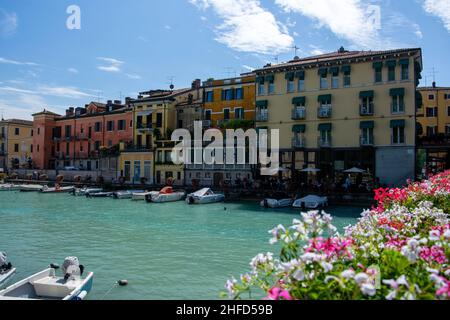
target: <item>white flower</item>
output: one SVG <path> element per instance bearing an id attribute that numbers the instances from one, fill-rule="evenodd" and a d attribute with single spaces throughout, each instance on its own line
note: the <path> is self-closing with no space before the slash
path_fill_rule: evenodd
<path id="1" fill-rule="evenodd" d="M 350 279 L 354 277 L 355 276 L 355 272 L 352 270 L 346 270 L 341 273 L 341 277 L 342 277 L 346 279 Z"/>
<path id="2" fill-rule="evenodd" d="M 227 280 L 225 287 L 228 292 L 229 297 L 232 299 L 234 298 L 236 293 L 235 286 L 235 285 L 237 282 L 235 278 L 234 278 Z"/>
<path id="3" fill-rule="evenodd" d="M 446 239 L 450 239 L 450 229 L 446 229 L 444 233 L 445 234 L 443 234 Z"/>
<path id="4" fill-rule="evenodd" d="M 366 273 L 359 273 L 354 277 L 356 278 L 354 278 L 357 284 L 360 285 L 363 283 L 368 282 L 366 281 L 370 278 L 369 277 Z"/>
<path id="5" fill-rule="evenodd" d="M 392 290 L 386 297 L 387 300 L 392 300 L 396 299 L 397 295 L 397 290 Z"/>
<path id="6" fill-rule="evenodd" d="M 363 283 L 360 288 L 362 293 L 367 296 L 374 296 L 376 294 L 376 290 L 375 286 L 369 283 Z"/>
<path id="7" fill-rule="evenodd" d="M 433 230 L 431 231 L 430 231 L 429 235 L 429 239 L 432 241 L 439 241 L 440 239 L 440 234 L 439 230 Z"/>
<path id="8" fill-rule="evenodd" d="M 300 269 L 298 269 L 294 272 L 293 277 L 293 278 L 297 280 L 298 281 L 303 281 L 305 279 L 305 275 L 304 270 Z"/>
<path id="9" fill-rule="evenodd" d="M 324 261 L 320 263 L 321 267 L 323 268 L 325 273 L 329 273 L 333 269 L 333 265 L 330 263 Z"/>

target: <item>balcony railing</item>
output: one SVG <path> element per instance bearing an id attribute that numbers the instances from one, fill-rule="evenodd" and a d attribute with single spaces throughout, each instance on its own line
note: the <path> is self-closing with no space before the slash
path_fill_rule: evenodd
<path id="1" fill-rule="evenodd" d="M 259 122 L 267 122 L 268 120 L 268 112 L 266 111 L 257 111 L 256 116 L 256 121 Z"/>
<path id="2" fill-rule="evenodd" d="M 372 116 L 374 113 L 374 104 L 372 103 L 368 104 L 361 104 L 360 107 L 360 115 L 363 116 Z"/>
<path id="3" fill-rule="evenodd" d="M 374 136 L 360 136 L 360 145 L 363 146 L 373 146 L 374 144 Z"/>
<path id="4" fill-rule="evenodd" d="M 301 108 L 297 107 L 292 110 L 292 120 L 302 120 L 306 118 L 306 108 L 302 107 Z"/>
<path id="5" fill-rule="evenodd" d="M 318 147 L 323 148 L 328 148 L 332 146 L 332 140 L 330 136 L 328 139 L 323 139 L 322 137 L 318 137 Z"/>
<path id="6" fill-rule="evenodd" d="M 137 129 L 140 131 L 149 131 L 153 129 L 153 124 L 149 124 L 137 123 Z"/>
<path id="7" fill-rule="evenodd" d="M 149 152 L 153 151 L 153 146 L 147 146 L 129 145 L 128 147 L 127 145 L 123 151 L 124 152 L 137 152 L 135 153 L 144 152 Z"/>
<path id="8" fill-rule="evenodd" d="M 305 138 L 301 137 L 294 137 L 292 140 L 292 147 L 295 148 L 305 148 Z"/>
<path id="9" fill-rule="evenodd" d="M 332 115 L 332 107 L 330 106 L 322 106 L 318 108 L 318 118 L 330 118 Z"/>

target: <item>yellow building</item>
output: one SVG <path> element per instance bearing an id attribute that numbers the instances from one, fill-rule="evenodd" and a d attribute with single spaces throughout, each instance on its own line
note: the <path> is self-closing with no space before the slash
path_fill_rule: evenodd
<path id="1" fill-rule="evenodd" d="M 254 74 L 250 74 L 235 78 L 218 80 L 208 80 L 203 83 L 204 93 L 204 120 L 210 123 L 211 126 L 218 127 L 231 121 L 236 120 L 248 120 L 253 121 L 255 113 L 255 78 Z"/>
<path id="2" fill-rule="evenodd" d="M 185 184 L 184 177 L 184 165 L 178 165 L 173 163 L 171 155 L 174 146 L 174 142 L 170 141 L 157 141 L 157 147 L 155 151 L 155 173 L 154 180 L 156 185 L 166 185 L 171 180 L 175 186 L 181 186 Z"/>
<path id="3" fill-rule="evenodd" d="M 9 120 L 4 120 L 0 121 L 0 168 L 7 169 L 11 169 L 28 168 L 32 162 L 32 156 L 33 150 L 32 148 L 33 122 L 24 120 L 14 119 Z"/>
<path id="4" fill-rule="evenodd" d="M 435 82 L 432 87 L 424 87 L 418 88 L 421 95 L 420 98 L 422 102 L 418 107 L 417 115 L 418 129 L 418 151 L 421 161 L 418 165 L 422 172 L 435 173 L 443 170 L 450 169 L 450 87 L 437 87 Z"/>
<path id="5" fill-rule="evenodd" d="M 258 128 L 280 129 L 281 159 L 282 165 L 297 172 L 306 167 L 320 168 L 323 178 L 333 178 L 338 184 L 344 176 L 343 171 L 355 167 L 365 170 L 380 179 L 383 184 L 401 184 L 415 176 L 415 133 L 416 89 L 422 68 L 421 49 L 406 49 L 386 51 L 347 51 L 342 48 L 337 52 L 301 59 L 297 57 L 290 62 L 276 65 L 270 65 L 256 71 L 256 116 Z"/>
<path id="6" fill-rule="evenodd" d="M 145 178 L 145 184 L 152 185 L 154 182 L 153 177 L 154 163 L 153 152 L 148 152 L 130 151 L 122 150 L 119 160 L 120 168 L 120 175 L 124 180 L 125 183 L 130 184 L 141 184 L 143 178 Z"/>

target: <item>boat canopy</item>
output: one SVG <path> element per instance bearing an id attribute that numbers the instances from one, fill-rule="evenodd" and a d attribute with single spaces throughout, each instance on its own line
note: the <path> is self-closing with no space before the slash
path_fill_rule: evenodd
<path id="1" fill-rule="evenodd" d="M 208 195 L 210 195 L 214 194 L 212 190 L 209 188 L 204 188 L 192 194 L 194 196 L 200 197 Z"/>

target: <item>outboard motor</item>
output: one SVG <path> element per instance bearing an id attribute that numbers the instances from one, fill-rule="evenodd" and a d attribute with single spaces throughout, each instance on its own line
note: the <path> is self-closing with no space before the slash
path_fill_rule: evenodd
<path id="1" fill-rule="evenodd" d="M 64 279 L 67 281 L 68 280 L 72 277 L 78 276 L 81 277 L 83 273 L 84 269 L 84 266 L 80 265 L 77 257 L 66 257 L 63 264 L 61 267 L 61 269 L 64 275 Z"/>
<path id="2" fill-rule="evenodd" d="M 266 199 L 268 198 L 264 199 L 264 208 L 268 209 L 269 208 L 268 199 Z"/>
<path id="3" fill-rule="evenodd" d="M 192 204 L 190 205 L 194 204 L 195 200 L 194 201 L 194 197 L 190 196 L 188 199 L 188 204 Z"/>
<path id="4" fill-rule="evenodd" d="M 8 271 L 12 269 L 12 266 L 10 262 L 7 262 L 7 257 L 6 253 L 2 252 L 0 252 L 0 273 L 5 272 L 3 271 Z"/>

